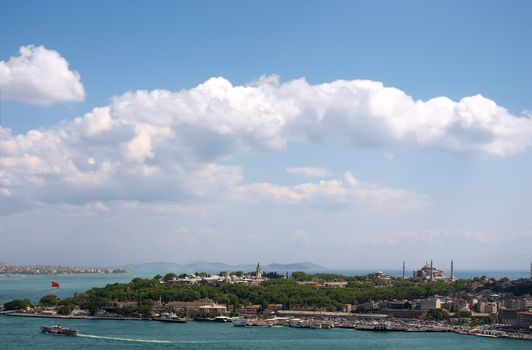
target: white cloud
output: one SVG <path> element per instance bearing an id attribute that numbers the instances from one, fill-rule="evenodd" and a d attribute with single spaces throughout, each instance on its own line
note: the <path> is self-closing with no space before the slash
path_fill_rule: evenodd
<path id="1" fill-rule="evenodd" d="M 305 183 L 291 187 L 268 183 L 242 184 L 242 171 L 239 166 L 228 164 L 235 154 L 256 151 L 281 151 L 291 142 L 313 142 L 332 135 L 341 135 L 352 147 L 373 145 L 385 147 L 402 143 L 441 148 L 454 152 L 473 152 L 485 155 L 505 156 L 525 150 L 532 142 L 532 119 L 528 116 L 514 116 L 494 102 L 481 96 L 466 97 L 457 102 L 441 96 L 427 101 L 416 101 L 400 90 L 383 86 L 380 82 L 362 80 L 342 81 L 312 85 L 301 79 L 280 83 L 276 77 L 264 77 L 248 85 L 234 86 L 224 78 L 212 78 L 192 89 L 174 92 L 163 90 L 129 92 L 113 99 L 110 105 L 94 109 L 85 115 L 44 130 L 32 130 L 22 135 L 14 135 L 7 129 L 0 128 L 0 182 L 1 196 L 18 205 L 3 205 L 2 208 L 19 208 L 39 202 L 85 203 L 112 200 L 140 201 L 177 200 L 238 192 L 262 200 L 319 205 L 323 203 L 333 206 L 364 202 L 374 205 L 397 203 L 417 206 L 426 202 L 426 198 L 406 191 L 360 182 L 348 173 L 341 179 Z M 31 62 L 37 57 L 50 55 L 67 67 L 66 62 L 56 53 L 41 47 L 24 48 L 22 56 L 2 65 L 5 77 L 7 64 L 13 65 L 19 60 Z M 290 173 L 321 177 L 329 175 L 325 168 L 287 168 Z M 76 74 L 67 71 L 66 75 L 79 83 Z"/>
<path id="2" fill-rule="evenodd" d="M 20 48 L 20 55 L 5 61 L 0 61 L 0 86 L 3 98 L 32 104 L 49 105 L 60 102 L 77 102 L 84 100 L 85 92 L 78 73 L 69 69 L 69 63 L 56 51 L 47 49 L 43 46 L 36 46 L 28 45 Z"/>
<path id="3" fill-rule="evenodd" d="M 234 86 L 224 78 L 212 78 L 194 88 L 173 92 L 162 90 L 129 92 L 113 100 L 112 110 L 123 119 L 173 127 L 178 132 L 181 139 L 188 141 L 196 155 L 206 157 L 220 156 L 238 150 L 280 150 L 290 141 L 319 140 L 328 135 L 341 135 L 352 146 L 392 146 L 399 143 L 406 143 L 441 148 L 454 152 L 472 152 L 489 155 L 503 156 L 520 152 L 532 144 L 532 118 L 526 115 L 514 116 L 491 100 L 479 95 L 464 98 L 457 102 L 445 97 L 438 97 L 425 101 L 415 100 L 399 89 L 384 86 L 380 82 L 364 80 L 341 81 L 312 85 L 301 79 L 280 83 L 278 79 L 264 78 L 250 85 Z M 208 138 L 209 142 L 204 141 L 200 144 L 199 140 Z"/>
<path id="4" fill-rule="evenodd" d="M 246 200 L 250 200 L 256 203 L 267 201 L 286 204 L 305 204 L 326 209 L 354 204 L 365 205 L 392 205 L 398 207 L 422 207 L 430 204 L 430 198 L 424 195 L 418 194 L 404 190 L 385 187 L 370 184 L 358 181 L 350 172 L 346 172 L 343 179 L 323 180 L 316 183 L 304 183 L 294 186 L 282 186 L 270 183 L 254 183 L 237 186 L 236 195 Z"/>
<path id="5" fill-rule="evenodd" d="M 287 173 L 295 175 L 301 175 L 307 177 L 316 177 L 321 178 L 326 177 L 331 175 L 331 172 L 327 169 L 319 167 L 290 167 L 286 169 Z"/>

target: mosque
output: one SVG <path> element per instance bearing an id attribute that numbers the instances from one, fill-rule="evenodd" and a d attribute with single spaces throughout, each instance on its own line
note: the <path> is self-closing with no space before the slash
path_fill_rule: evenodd
<path id="1" fill-rule="evenodd" d="M 446 277 L 442 270 L 440 270 L 434 267 L 431 259 L 430 263 L 428 262 L 419 270 L 413 271 L 413 279 L 421 281 L 454 281 L 454 270 L 453 261 L 451 260 L 451 277 Z M 403 277 L 404 275 L 404 263 L 403 265 Z"/>

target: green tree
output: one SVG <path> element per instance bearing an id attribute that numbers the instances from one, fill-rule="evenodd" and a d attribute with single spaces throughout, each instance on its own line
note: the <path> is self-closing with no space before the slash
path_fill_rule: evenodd
<path id="1" fill-rule="evenodd" d="M 177 279 L 177 275 L 174 273 L 167 273 L 163 278 L 165 282 L 166 282 Z"/>
<path id="2" fill-rule="evenodd" d="M 471 312 L 464 310 L 463 310 L 456 312 L 454 315 L 454 317 L 459 318 L 471 318 L 472 315 Z"/>
<path id="3" fill-rule="evenodd" d="M 57 310 L 58 314 L 63 315 L 69 315 L 72 313 L 73 309 L 74 308 L 70 305 L 60 305 Z"/>
<path id="4" fill-rule="evenodd" d="M 154 303 L 153 300 L 149 299 L 145 299 L 147 300 L 143 300 L 141 304 L 137 307 L 137 311 L 141 314 L 145 316 L 150 316 L 152 312 Z"/>
<path id="5" fill-rule="evenodd" d="M 300 271 L 294 271 L 296 272 L 292 272 L 292 278 L 298 281 L 307 281 L 312 280 L 312 276 L 309 275 L 304 272 Z"/>
<path id="6" fill-rule="evenodd" d="M 449 318 L 449 313 L 444 309 L 430 309 L 427 313 L 426 318 L 429 320 L 444 320 Z"/>
<path id="7" fill-rule="evenodd" d="M 32 307 L 33 306 L 30 300 L 28 299 L 13 299 L 13 300 L 4 304 L 4 310 L 8 311 L 24 309 L 28 307 Z"/>
<path id="8" fill-rule="evenodd" d="M 53 294 L 49 294 L 40 298 L 39 303 L 40 304 L 47 307 L 54 306 L 55 306 L 60 303 L 60 298 Z"/>

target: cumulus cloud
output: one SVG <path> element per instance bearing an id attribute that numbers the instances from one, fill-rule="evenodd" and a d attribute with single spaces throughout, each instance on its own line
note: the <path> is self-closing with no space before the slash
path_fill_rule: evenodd
<path id="1" fill-rule="evenodd" d="M 43 46 L 36 46 L 28 45 L 20 48 L 19 56 L 13 57 L 6 61 L 0 61 L 0 87 L 2 91 L 3 98 L 38 105 L 49 105 L 60 102 L 76 102 L 84 100 L 85 92 L 78 73 L 69 69 L 69 63 L 56 51 L 47 49 Z"/>
<path id="2" fill-rule="evenodd" d="M 287 173 L 295 175 L 301 175 L 307 177 L 315 177 L 322 178 L 331 175 L 331 172 L 327 169 L 319 167 L 290 167 L 286 169 Z"/>
<path id="3" fill-rule="evenodd" d="M 32 130 L 24 134 L 14 135 L 7 129 L 0 128 L 0 197 L 12 203 L 1 208 L 22 208 L 24 203 L 51 202 L 86 203 L 113 200 L 131 200 L 136 201 L 179 200 L 231 193 L 247 194 L 258 199 L 291 203 L 327 203 L 341 205 L 363 201 L 379 205 L 385 203 L 424 203 L 426 199 L 400 189 L 393 189 L 361 182 L 348 173 L 342 178 L 288 187 L 270 183 L 243 184 L 242 168 L 229 163 L 235 154 L 246 152 L 280 151 L 292 142 L 315 142 L 332 135 L 341 135 L 351 147 L 366 146 L 386 147 L 403 144 L 442 148 L 454 152 L 470 152 L 486 155 L 504 156 L 524 151 L 532 143 L 532 120 L 530 116 L 514 116 L 493 101 L 481 96 L 466 97 L 457 102 L 441 96 L 424 102 L 415 100 L 399 89 L 386 87 L 380 82 L 363 80 L 339 81 L 313 85 L 301 79 L 280 83 L 276 76 L 262 78 L 250 84 L 235 86 L 223 78 L 212 78 L 192 89 L 173 92 L 164 90 L 128 92 L 112 99 L 111 105 L 95 108 L 85 115 L 44 130 Z M 78 82 L 77 93 L 69 96 L 83 96 L 78 74 L 70 72 L 66 61 L 57 54 L 42 47 L 25 47 L 20 56 L 2 64 L 2 80 L 14 74 L 8 66 L 47 66 L 40 61 L 59 61 L 64 73 L 63 81 Z M 287 172 L 309 176 L 327 176 L 327 170 L 319 168 L 290 168 Z M 35 103 L 51 103 L 53 98 L 39 98 L 37 94 L 29 94 Z"/>
<path id="4" fill-rule="evenodd" d="M 415 100 L 399 89 L 385 86 L 380 82 L 364 80 L 338 81 L 313 85 L 301 79 L 281 83 L 274 77 L 266 77 L 248 85 L 234 86 L 224 78 L 212 78 L 192 89 L 173 92 L 162 90 L 130 92 L 114 99 L 112 107 L 115 113 L 128 120 L 167 126 L 173 125 L 175 131 L 181 133 L 180 138 L 192 143 L 192 152 L 199 156 L 212 157 L 239 150 L 278 150 L 284 148 L 288 142 L 307 141 L 317 141 L 329 135 L 341 135 L 351 147 L 365 146 L 393 146 L 400 143 L 413 144 L 424 147 L 436 147 L 455 152 L 471 152 L 489 155 L 503 156 L 521 152 L 532 144 L 532 119 L 529 115 L 515 116 L 489 99 L 479 95 L 464 98 L 454 101 L 446 97 L 438 97 L 425 101 Z M 199 137 L 209 141 L 194 143 Z"/>
<path id="5" fill-rule="evenodd" d="M 240 185 L 235 192 L 243 198 L 252 200 L 257 203 L 265 201 L 287 204 L 307 204 L 325 209 L 353 204 L 370 205 L 392 205 L 402 207 L 422 207 L 430 204 L 430 197 L 401 189 L 390 188 L 361 182 L 349 172 L 345 172 L 343 179 L 322 180 L 316 183 L 304 183 L 294 186 L 283 186 L 270 183 L 256 183 Z"/>

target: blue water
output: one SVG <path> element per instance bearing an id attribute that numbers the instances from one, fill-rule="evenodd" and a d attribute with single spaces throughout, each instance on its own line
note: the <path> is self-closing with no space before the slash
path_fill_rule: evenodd
<path id="1" fill-rule="evenodd" d="M 128 273 L 112 274 L 89 274 L 67 275 L 4 275 L 0 274 L 0 305 L 15 298 L 27 298 L 33 301 L 37 301 L 42 296 L 48 294 L 55 294 L 61 297 L 71 297 L 76 292 L 82 292 L 93 287 L 102 287 L 110 283 L 120 282 L 125 283 L 130 281 L 136 277 L 152 277 L 157 273 L 147 273 L 141 274 L 133 272 Z M 56 281 L 60 283 L 60 288 L 51 288 L 51 281 Z"/>
<path id="2" fill-rule="evenodd" d="M 185 324 L 175 324 L 141 321 L 62 320 L 62 324 L 78 329 L 81 335 L 77 337 L 56 336 L 39 334 L 39 326 L 52 324 L 51 320 L 41 319 L 0 316 L 0 349 L 144 349 L 303 349 L 338 349 L 377 350 L 381 349 L 394 350 L 409 349 L 454 350 L 494 350 L 498 349 L 511 350 L 530 349 L 532 344 L 528 341 L 505 339 L 491 339 L 447 333 L 404 333 L 400 332 L 380 333 L 342 329 L 318 330 L 285 328 L 243 328 L 221 323 L 189 322 Z"/>

